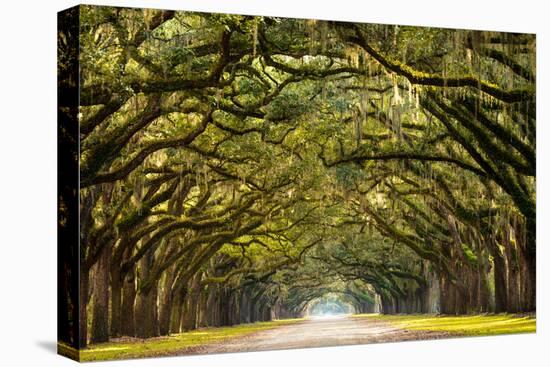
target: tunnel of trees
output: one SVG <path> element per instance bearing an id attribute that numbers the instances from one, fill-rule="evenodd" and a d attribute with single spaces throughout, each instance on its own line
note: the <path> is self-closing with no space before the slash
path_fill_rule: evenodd
<path id="1" fill-rule="evenodd" d="M 60 113 L 71 114 L 70 94 L 79 88 L 78 114 L 80 157 L 80 245 L 79 304 L 62 304 L 67 315 L 78 313 L 81 347 L 124 335 L 145 338 L 182 332 L 205 326 L 218 326 L 302 316 L 309 307 L 329 298 L 350 306 L 354 312 L 466 314 L 493 312 L 535 312 L 536 293 L 535 194 L 536 174 L 535 35 L 522 34 L 169 11 L 80 6 L 79 27 L 59 33 Z M 74 57 L 80 59 L 79 85 L 63 74 Z M 61 218 L 67 199 L 61 194 Z"/>

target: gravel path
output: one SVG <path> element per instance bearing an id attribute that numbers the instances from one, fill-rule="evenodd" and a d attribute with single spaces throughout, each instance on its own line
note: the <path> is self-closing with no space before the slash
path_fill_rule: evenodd
<path id="1" fill-rule="evenodd" d="M 283 325 L 276 328 L 262 331 L 246 336 L 233 338 L 223 342 L 185 349 L 177 354 L 201 354 L 256 351 L 335 346 L 415 340 L 438 339 L 448 337 L 447 333 L 438 332 L 405 330 L 391 326 L 388 322 L 371 320 L 346 316 L 312 318 L 295 324 Z"/>

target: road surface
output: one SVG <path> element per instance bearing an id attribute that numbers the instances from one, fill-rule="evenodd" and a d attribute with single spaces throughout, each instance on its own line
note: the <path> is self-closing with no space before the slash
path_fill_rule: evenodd
<path id="1" fill-rule="evenodd" d="M 414 340 L 436 339 L 448 337 L 447 333 L 438 332 L 406 330 L 394 327 L 387 322 L 372 320 L 365 318 L 356 318 L 348 316 L 335 316 L 311 318 L 294 324 L 283 325 L 272 329 L 262 331 L 245 336 L 233 338 L 216 344 L 209 344 L 184 350 L 181 354 L 201 354 L 273 350 L 335 346 Z"/>

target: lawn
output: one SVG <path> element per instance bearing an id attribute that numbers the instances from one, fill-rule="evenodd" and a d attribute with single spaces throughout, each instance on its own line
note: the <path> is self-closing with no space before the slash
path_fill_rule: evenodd
<path id="1" fill-rule="evenodd" d="M 393 326 L 409 330 L 442 331 L 458 335 L 475 336 L 498 335 L 516 333 L 531 333 L 536 331 L 536 317 L 530 316 L 507 314 L 460 316 L 416 315 L 391 315 L 369 314 L 353 315 L 353 317 L 366 318 L 379 321 L 389 321 Z"/>
<path id="2" fill-rule="evenodd" d="M 305 319 L 289 319 L 216 328 L 204 328 L 189 332 L 144 340 L 139 339 L 117 340 L 107 343 L 93 345 L 86 349 L 80 351 L 80 361 L 88 361 L 150 357 L 155 357 L 175 354 L 188 348 L 225 341 L 233 338 L 245 336 L 259 331 L 271 329 L 283 325 L 300 322 Z M 400 315 L 358 314 L 351 317 L 377 321 L 387 322 L 396 327 L 409 330 L 434 331 L 440 331 L 461 336 L 480 336 L 519 333 L 530 333 L 536 331 L 536 318 L 531 316 L 507 314 L 487 315 L 460 316 L 416 315 Z M 59 348 L 62 353 L 78 357 L 78 351 L 60 343 Z"/>
<path id="3" fill-rule="evenodd" d="M 167 355 L 172 355 L 181 350 L 206 344 L 224 341 L 234 337 L 239 337 L 287 324 L 296 323 L 304 319 L 288 319 L 268 322 L 258 322 L 251 324 L 245 324 L 228 327 L 212 328 L 204 328 L 189 332 L 162 337 L 144 340 L 138 339 L 133 339 L 129 341 L 116 341 L 93 345 L 86 349 L 80 351 L 80 361 L 91 361 L 115 359 L 122 359 L 146 357 L 155 357 Z M 66 353 L 72 353 L 74 356 L 77 352 L 64 345 L 58 346 Z"/>

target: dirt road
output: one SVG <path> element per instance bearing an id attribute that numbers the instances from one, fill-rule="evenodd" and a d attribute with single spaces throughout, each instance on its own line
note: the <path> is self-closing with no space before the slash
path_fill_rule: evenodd
<path id="1" fill-rule="evenodd" d="M 390 323 L 346 316 L 326 317 L 312 318 L 295 324 L 285 325 L 272 329 L 263 331 L 246 336 L 235 338 L 224 342 L 196 347 L 185 350 L 180 354 L 200 354 L 253 351 L 335 346 L 412 340 L 435 339 L 447 337 L 447 333 L 423 331 L 410 331 L 393 327 Z"/>

